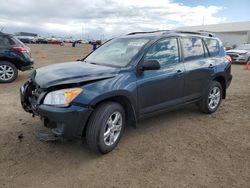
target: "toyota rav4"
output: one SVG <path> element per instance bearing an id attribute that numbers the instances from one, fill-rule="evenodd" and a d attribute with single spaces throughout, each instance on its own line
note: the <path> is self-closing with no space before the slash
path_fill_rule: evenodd
<path id="1" fill-rule="evenodd" d="M 108 153 L 116 147 L 122 135 L 125 125 L 136 125 L 139 120 L 154 114 L 192 103 L 196 103 L 201 111 L 207 114 L 211 114 L 217 110 L 222 100 L 226 98 L 226 90 L 232 81 L 231 70 L 231 64 L 225 56 L 225 52 L 220 40 L 211 34 L 179 31 L 156 31 L 152 32 L 143 32 L 131 33 L 125 36 L 113 39 L 104 44 L 80 61 L 52 65 L 35 70 L 27 81 L 21 88 L 21 102 L 24 110 L 41 118 L 45 126 L 49 128 L 55 137 L 70 139 L 77 137 L 84 139 L 91 150 L 102 153 Z"/>

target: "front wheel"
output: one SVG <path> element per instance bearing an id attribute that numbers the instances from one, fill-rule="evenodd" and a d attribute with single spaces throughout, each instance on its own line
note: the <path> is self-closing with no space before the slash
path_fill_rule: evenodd
<path id="1" fill-rule="evenodd" d="M 109 152 L 113 150 L 117 145 L 121 137 L 124 128 L 125 122 L 125 113 L 123 108 L 120 104 L 113 102 L 109 102 L 101 104 L 95 109 L 95 110 L 91 116 L 89 122 L 87 126 L 86 135 L 86 140 L 87 144 L 92 151 L 98 152 L 104 154 Z"/>
<path id="2" fill-rule="evenodd" d="M 222 98 L 222 96 L 223 92 L 222 87 L 220 83 L 216 81 L 212 81 L 207 91 L 199 103 L 199 109 L 204 113 L 210 114 L 215 112 L 218 108 L 221 102 Z"/>

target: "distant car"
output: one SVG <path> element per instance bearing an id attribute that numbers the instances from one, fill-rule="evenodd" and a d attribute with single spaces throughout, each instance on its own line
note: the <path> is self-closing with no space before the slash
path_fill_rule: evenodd
<path id="1" fill-rule="evenodd" d="M 244 44 L 239 46 L 234 49 L 226 51 L 226 54 L 230 56 L 232 60 L 233 63 L 245 63 L 249 61 L 250 61 L 250 44 Z"/>
<path id="2" fill-rule="evenodd" d="M 18 70 L 24 71 L 29 70 L 32 68 L 33 63 L 33 59 L 31 58 L 30 51 L 29 47 L 26 46 L 19 40 L 12 35 L 1 33 L 0 34 L 0 83 L 8 83 L 12 82 L 17 78 L 18 74 Z"/>
<path id="3" fill-rule="evenodd" d="M 16 36 L 17 39 L 26 44 L 35 43 L 35 38 L 34 37 L 24 36 Z"/>
<path id="4" fill-rule="evenodd" d="M 48 43 L 51 44 L 57 44 L 62 45 L 63 43 L 64 42 L 60 39 L 52 38 L 48 40 Z"/>
<path id="5" fill-rule="evenodd" d="M 44 38 L 37 38 L 36 41 L 37 44 L 47 44 L 48 42 L 48 40 Z"/>

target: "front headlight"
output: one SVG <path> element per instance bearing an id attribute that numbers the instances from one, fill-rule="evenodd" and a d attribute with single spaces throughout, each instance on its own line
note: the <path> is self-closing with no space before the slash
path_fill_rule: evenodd
<path id="1" fill-rule="evenodd" d="M 47 94 L 44 100 L 43 104 L 57 106 L 68 106 L 74 99 L 75 98 L 81 93 L 83 89 L 81 88 L 72 88 L 70 89 L 64 89 L 51 92 Z"/>

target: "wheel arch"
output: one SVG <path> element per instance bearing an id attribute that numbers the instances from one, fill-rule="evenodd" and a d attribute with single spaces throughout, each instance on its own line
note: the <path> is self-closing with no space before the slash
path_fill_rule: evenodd
<path id="1" fill-rule="evenodd" d="M 129 97 L 125 95 L 117 95 L 113 96 L 107 96 L 104 98 L 102 98 L 91 103 L 90 107 L 94 109 L 98 106 L 103 103 L 108 102 L 115 102 L 119 104 L 124 108 L 125 112 L 126 120 L 127 124 L 132 126 L 135 127 L 137 126 L 137 113 L 135 107 L 135 106 Z M 85 137 L 87 127 L 88 125 L 88 120 L 85 127 L 84 126 L 83 134 Z"/>
<path id="2" fill-rule="evenodd" d="M 14 61 L 10 58 L 4 57 L 0 57 L 0 62 L 8 62 L 12 64 L 18 69 L 19 69 L 19 68 Z"/>
<path id="3" fill-rule="evenodd" d="M 223 94 L 222 98 L 225 99 L 226 97 L 226 80 L 224 76 L 222 75 L 218 75 L 214 77 L 213 81 L 216 81 L 220 83 L 222 87 L 223 93 Z"/>

